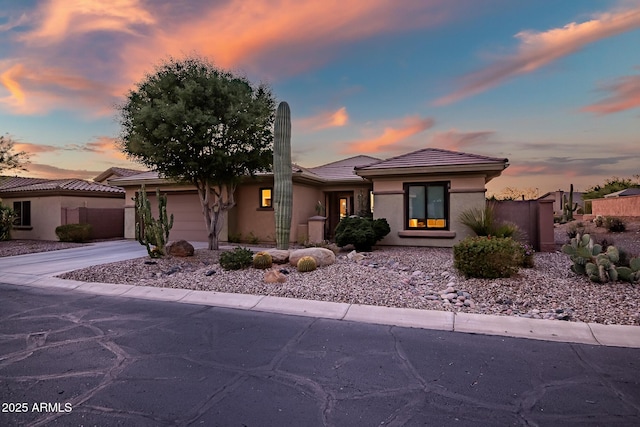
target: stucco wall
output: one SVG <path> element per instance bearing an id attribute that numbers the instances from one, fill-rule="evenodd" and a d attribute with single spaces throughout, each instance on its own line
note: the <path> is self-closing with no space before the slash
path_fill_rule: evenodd
<path id="1" fill-rule="evenodd" d="M 117 208 L 122 207 L 123 202 L 123 198 L 80 197 L 67 196 L 48 196 L 44 197 L 33 197 L 3 198 L 3 204 L 12 207 L 14 201 L 31 201 L 31 229 L 14 229 L 11 234 L 13 239 L 21 239 L 48 240 L 57 241 L 58 237 L 55 233 L 55 228 L 62 224 L 62 208 L 75 208 L 79 207 L 96 208 Z"/>
<path id="2" fill-rule="evenodd" d="M 206 227 L 198 194 L 194 191 L 186 194 L 182 193 L 177 194 L 161 189 L 162 193 L 167 195 L 167 215 L 174 214 L 174 223 L 169 235 L 169 241 L 181 240 L 206 242 L 208 239 L 208 232 Z M 154 189 L 154 193 L 146 195 L 151 204 L 153 216 L 158 218 L 158 204 Z M 223 227 L 219 237 L 220 241 L 227 241 L 227 221 L 223 218 Z"/>
<path id="3" fill-rule="evenodd" d="M 483 207 L 485 202 L 485 187 L 484 176 L 414 176 L 410 177 L 374 180 L 374 218 L 386 218 L 392 231 L 378 244 L 386 245 L 450 247 L 473 233 L 458 222 L 458 214 L 467 209 L 477 207 Z M 411 182 L 441 182 L 448 181 L 452 184 L 449 191 L 449 218 L 450 226 L 448 232 L 438 231 L 421 231 L 407 233 L 404 229 L 405 210 L 404 195 L 404 184 Z"/>
<path id="4" fill-rule="evenodd" d="M 592 215 L 612 216 L 633 217 L 640 217 L 640 195 L 630 195 L 632 196 L 627 196 L 595 199 L 591 200 L 592 206 Z"/>

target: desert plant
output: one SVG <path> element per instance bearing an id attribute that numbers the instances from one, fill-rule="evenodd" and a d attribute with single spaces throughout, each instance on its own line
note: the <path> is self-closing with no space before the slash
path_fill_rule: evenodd
<path id="1" fill-rule="evenodd" d="M 522 253 L 522 261 L 521 266 L 525 268 L 532 268 L 535 266 L 534 261 L 534 255 L 535 251 L 533 246 L 524 243 L 520 243 L 520 249 Z"/>
<path id="2" fill-rule="evenodd" d="M 586 272 L 585 265 L 589 262 L 596 256 L 602 252 L 602 246 L 598 244 L 594 244 L 593 240 L 589 234 L 582 235 L 578 233 L 575 237 L 571 239 L 569 244 L 563 245 L 561 249 L 563 253 L 568 254 L 574 264 L 571 266 L 571 270 L 576 273 L 584 275 Z"/>
<path id="3" fill-rule="evenodd" d="M 245 248 L 237 247 L 230 251 L 226 251 L 221 253 L 219 258 L 219 262 L 222 268 L 226 270 L 238 270 L 246 268 L 252 265 L 253 261 L 253 255 L 251 250 Z"/>
<path id="4" fill-rule="evenodd" d="M 460 271 L 465 277 L 488 278 L 492 278 L 509 277 L 516 273 L 519 267 L 522 263 L 523 253 L 518 243 L 510 238 L 499 238 L 484 236 L 469 237 L 454 245 L 454 267 Z"/>
<path id="5" fill-rule="evenodd" d="M 136 237 L 140 244 L 145 246 L 150 257 L 154 258 L 163 257 L 166 253 L 165 247 L 168 240 L 170 230 L 173 225 L 173 213 L 168 217 L 166 207 L 167 203 L 167 199 L 166 195 L 161 195 L 159 189 L 156 189 L 156 196 L 158 203 L 159 218 L 155 219 L 152 214 L 150 202 L 147 197 L 144 184 L 142 185 L 136 199 L 136 213 L 139 217 L 141 221 L 136 221 L 135 228 Z M 154 248 L 150 248 L 153 244 Z"/>
<path id="6" fill-rule="evenodd" d="M 71 242 L 82 243 L 88 241 L 90 238 L 92 227 L 90 224 L 67 224 L 56 227 L 55 232 L 61 242 Z"/>
<path id="7" fill-rule="evenodd" d="M 597 215 L 593 220 L 596 227 L 603 227 L 605 223 L 605 219 L 607 219 L 601 215 Z"/>
<path id="8" fill-rule="evenodd" d="M 359 251 L 370 251 L 373 245 L 380 240 L 390 232 L 390 228 L 388 222 L 383 218 L 374 219 L 358 217 L 353 217 L 346 217 L 341 220 L 335 230 L 335 237 L 337 245 L 342 247 L 351 244 Z"/>
<path id="9" fill-rule="evenodd" d="M 253 264 L 254 268 L 261 269 L 267 269 L 272 267 L 273 261 L 272 256 L 266 252 L 262 251 L 257 253 L 253 258 Z"/>
<path id="10" fill-rule="evenodd" d="M 293 201 L 291 155 L 291 118 L 289 105 L 285 102 L 281 102 L 277 108 L 275 119 L 274 134 L 273 162 L 274 184 L 274 199 L 275 231 L 276 245 L 277 249 L 285 250 L 289 248 L 289 243 Z"/>
<path id="11" fill-rule="evenodd" d="M 562 221 L 565 222 L 574 220 L 573 214 L 578 208 L 578 203 L 573 201 L 573 184 L 570 184 L 570 190 L 569 195 L 563 195 L 563 212 Z"/>
<path id="12" fill-rule="evenodd" d="M 15 212 L 10 207 L 6 206 L 0 204 L 0 241 L 10 240 L 13 223 L 16 217 Z"/>
<path id="13" fill-rule="evenodd" d="M 605 222 L 605 227 L 611 232 L 624 232 L 626 228 L 626 226 L 625 222 L 621 219 L 617 217 L 606 217 Z"/>
<path id="14" fill-rule="evenodd" d="M 231 243 L 240 243 L 242 238 L 242 234 L 238 232 L 239 233 L 229 233 L 228 236 L 228 242 Z"/>
<path id="15" fill-rule="evenodd" d="M 317 263 L 315 259 L 313 257 L 309 256 L 305 256 L 301 258 L 300 258 L 297 263 L 297 268 L 299 272 L 307 272 L 315 270 L 317 267 Z"/>
<path id="16" fill-rule="evenodd" d="M 585 230 L 584 226 L 580 223 L 573 223 L 568 226 L 566 233 L 569 239 L 576 237 L 577 234 L 583 234 Z"/>
<path id="17" fill-rule="evenodd" d="M 618 278 L 631 283 L 635 283 L 640 282 L 640 258 L 636 257 L 629 260 L 629 266 L 621 266 L 617 267 Z"/>
<path id="18" fill-rule="evenodd" d="M 258 244 L 260 240 L 258 236 L 257 236 L 252 232 L 250 232 L 247 238 L 248 243 L 253 244 L 253 245 Z"/>
<path id="19" fill-rule="evenodd" d="M 486 203 L 484 209 L 476 208 L 471 208 L 462 212 L 459 217 L 459 221 L 470 229 L 478 236 L 513 237 L 520 233 L 517 225 L 509 222 L 497 222 L 495 218 L 495 211 L 493 203 Z"/>

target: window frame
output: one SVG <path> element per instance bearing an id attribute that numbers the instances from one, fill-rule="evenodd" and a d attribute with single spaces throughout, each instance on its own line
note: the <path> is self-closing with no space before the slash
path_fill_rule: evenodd
<path id="1" fill-rule="evenodd" d="M 450 201 L 450 181 L 435 181 L 431 182 L 407 182 L 403 184 L 404 188 L 404 230 L 429 231 L 446 231 L 450 230 L 450 213 L 449 209 Z M 425 216 L 425 222 L 428 218 L 428 187 L 436 187 L 443 188 L 444 192 L 444 216 L 445 224 L 443 227 L 429 226 L 427 221 L 424 227 L 410 226 L 410 220 L 409 216 L 410 212 L 410 198 L 409 196 L 411 187 L 423 187 L 425 192 L 425 204 L 424 208 Z"/>
<path id="2" fill-rule="evenodd" d="M 260 186 L 258 195 L 259 199 L 258 209 L 265 210 L 272 210 L 273 208 L 273 187 L 261 187 Z M 269 206 L 263 204 L 264 197 L 263 196 L 263 192 L 267 190 L 269 190 L 271 195 L 270 201 L 270 205 L 267 205 Z"/>
<path id="3" fill-rule="evenodd" d="M 19 213 L 13 223 L 14 228 L 27 228 L 32 227 L 31 216 L 31 200 L 25 200 L 23 201 L 13 201 L 13 211 L 17 214 Z"/>

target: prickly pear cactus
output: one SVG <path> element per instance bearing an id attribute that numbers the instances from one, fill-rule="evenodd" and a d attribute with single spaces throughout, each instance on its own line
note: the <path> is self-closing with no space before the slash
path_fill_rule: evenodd
<path id="1" fill-rule="evenodd" d="M 629 267 L 621 266 L 617 268 L 618 275 L 619 279 L 632 283 L 636 283 L 640 282 L 640 258 L 631 258 Z"/>
<path id="2" fill-rule="evenodd" d="M 266 269 L 271 268 L 273 262 L 272 257 L 269 253 L 265 252 L 259 252 L 254 256 L 253 263 L 254 268 L 261 269 Z"/>
<path id="3" fill-rule="evenodd" d="M 588 233 L 583 235 L 579 233 L 575 237 L 571 239 L 570 244 L 566 244 L 562 246 L 562 252 L 569 255 L 574 264 L 572 265 L 571 270 L 579 274 L 586 274 L 585 270 L 585 266 L 587 263 L 592 261 L 592 258 L 598 255 L 602 252 L 602 246 L 598 244 L 594 244 L 593 240 Z"/>
<path id="4" fill-rule="evenodd" d="M 299 272 L 307 272 L 315 270 L 317 268 L 317 264 L 314 258 L 310 256 L 305 256 L 301 258 L 300 258 L 297 264 L 297 268 Z"/>

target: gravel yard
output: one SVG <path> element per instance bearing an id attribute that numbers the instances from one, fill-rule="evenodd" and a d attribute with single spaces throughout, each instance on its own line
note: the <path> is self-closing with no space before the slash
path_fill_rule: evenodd
<path id="1" fill-rule="evenodd" d="M 267 295 L 359 304 L 517 316 L 534 318 L 630 325 L 640 325 L 640 286 L 621 282 L 610 284 L 597 284 L 571 272 L 568 256 L 558 253 L 535 253 L 535 269 L 521 269 L 517 275 L 509 279 L 466 279 L 458 274 L 453 267 L 452 251 L 448 249 L 383 247 L 376 249 L 359 262 L 348 259 L 345 252 L 338 255 L 336 263 L 309 273 L 299 273 L 289 265 L 277 266 L 288 271 L 286 283 L 268 284 L 263 281 L 264 271 L 251 268 L 239 271 L 225 271 L 218 265 L 218 251 L 196 250 L 195 256 L 186 258 L 169 257 L 153 260 L 147 257 L 92 267 L 63 274 L 62 278 L 85 281 Z M 640 255 L 640 222 L 630 221 L 626 233 L 609 233 L 586 222 L 582 225 L 598 240 L 607 239 L 631 254 Z M 0 256 L 79 246 L 79 244 L 54 242 L 10 241 L 0 243 Z M 568 240 L 566 231 L 570 224 L 556 226 L 555 237 L 558 248 Z"/>

